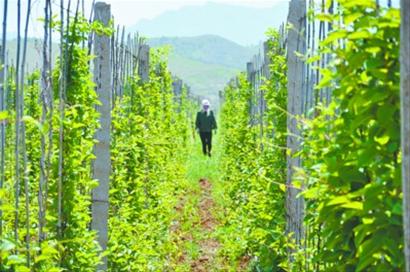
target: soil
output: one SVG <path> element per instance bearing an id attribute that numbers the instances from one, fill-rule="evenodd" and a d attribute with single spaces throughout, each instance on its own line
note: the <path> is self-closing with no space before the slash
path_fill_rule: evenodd
<path id="1" fill-rule="evenodd" d="M 199 205 L 200 221 L 200 226 L 203 233 L 203 239 L 199 241 L 200 251 L 200 255 L 198 259 L 194 260 L 191 264 L 191 271 L 196 272 L 205 272 L 212 271 L 212 268 L 216 261 L 216 256 L 219 245 L 218 241 L 214 238 L 211 237 L 211 235 L 217 225 L 217 222 L 212 214 L 215 204 L 212 198 L 212 184 L 206 179 L 200 179 L 199 182 L 201 189 L 201 196 Z"/>
<path id="2" fill-rule="evenodd" d="M 185 195 L 179 199 L 178 204 L 175 208 L 177 217 L 171 229 L 174 234 L 175 239 L 175 243 L 182 247 L 185 242 L 196 244 L 199 248 L 199 256 L 193 259 L 187 254 L 186 250 L 182 250 L 176 257 L 177 266 L 181 266 L 193 272 L 212 272 L 227 271 L 229 264 L 222 260 L 217 258 L 218 250 L 220 246 L 219 242 L 212 236 L 219 223 L 214 216 L 216 205 L 212 197 L 212 183 L 208 180 L 204 178 L 199 180 L 200 190 L 188 190 Z M 183 215 L 186 202 L 194 196 L 199 198 L 197 206 L 193 212 L 198 213 L 199 218 L 192 221 L 192 227 L 196 231 L 200 231 L 200 236 L 195 238 L 192 231 L 182 231 L 180 223 Z M 249 256 L 245 255 L 238 259 L 236 266 L 236 271 L 248 271 L 248 267 L 251 260 Z"/>

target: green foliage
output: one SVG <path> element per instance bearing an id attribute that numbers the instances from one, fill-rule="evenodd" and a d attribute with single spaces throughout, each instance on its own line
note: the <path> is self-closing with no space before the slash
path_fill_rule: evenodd
<path id="1" fill-rule="evenodd" d="M 112 112 L 112 174 L 110 186 L 109 241 L 107 252 L 109 271 L 184 271 L 189 269 L 187 263 L 178 263 L 180 257 L 196 258 L 200 255 L 197 244 L 190 240 L 186 242 L 175 232 L 186 233 L 192 229 L 199 238 L 197 185 L 191 184 L 206 173 L 216 180 L 218 173 L 218 218 L 220 222 L 215 234 L 220 243 L 217 264 L 236 272 L 245 262 L 252 271 L 404 271 L 402 220 L 399 85 L 399 10 L 378 8 L 373 1 L 339 0 L 336 15 L 320 14 L 319 19 L 332 24 L 332 31 L 320 46 L 320 55 L 312 57 L 312 64 L 327 53 L 331 61 L 321 68 L 322 79 L 316 91 L 331 91 L 332 100 L 328 105 L 317 104 L 310 119 L 299 117 L 303 140 L 299 155 L 303 163 L 294 179 L 304 185 L 302 195 L 306 200 L 304 248 L 288 256 L 292 245 L 291 234 L 286 235 L 285 201 L 287 165 L 287 80 L 286 51 L 279 42 L 279 34 L 273 30 L 268 31 L 270 76 L 260 89 L 267 105 L 263 115 L 251 120 L 250 113 L 255 91 L 243 74 L 225 89 L 220 128 L 221 157 L 194 167 L 188 155 L 192 147 L 191 136 L 195 105 L 188 100 L 186 89 L 180 97 L 173 95 L 171 75 L 164 60 L 166 54 L 162 50 L 151 54 L 149 82 L 143 82 L 135 75 L 127 80 L 123 96 L 118 97 Z M 7 109 L 0 113 L 0 121 L 6 123 L 5 182 L 0 190 L 2 229 L 0 240 L 0 271 L 94 271 L 101 260 L 101 252 L 94 232 L 90 230 L 91 191 L 98 184 L 92 177 L 94 135 L 99 126 L 96 106 L 98 102 L 89 65 L 92 57 L 80 46 L 90 31 L 110 35 L 113 30 L 96 23 L 91 25 L 83 18 L 77 18 L 65 33 L 67 55 L 61 56 L 52 72 L 52 94 L 50 104 L 59 105 L 59 83 L 65 73 L 67 77 L 63 121 L 55 108 L 42 117 L 40 75 L 37 70 L 25 80 L 22 126 L 26 136 L 20 161 L 16 162 L 15 107 L 16 102 L 15 69 L 10 67 L 6 93 Z M 46 213 L 45 237 L 39 237 L 39 182 L 42 170 L 39 162 L 42 156 L 47 156 Z M 63 156 L 62 225 L 60 234 L 58 230 L 59 127 L 61 123 L 63 132 Z M 24 191 L 24 178 L 15 184 L 16 164 L 21 165 L 26 161 L 27 173 L 19 173 L 28 180 L 28 195 Z M 182 212 L 176 214 L 176 209 L 187 194 Z M 290 266 L 288 257 L 296 259 L 296 266 Z M 216 162 L 220 162 L 218 172 L 209 173 L 217 167 Z M 42 143 L 48 152 L 42 154 Z M 52 23 L 59 30 L 59 21 Z M 51 135 L 51 142 L 42 142 Z M 176 232 L 176 221 L 181 222 Z M 19 187 L 18 202 L 15 193 Z M 30 209 L 24 209 L 27 200 Z"/>
<path id="2" fill-rule="evenodd" d="M 178 250 L 170 232 L 175 214 L 175 207 L 178 203 L 178 196 L 183 192 L 185 181 L 185 163 L 187 151 L 189 125 L 187 115 L 188 103 L 185 90 L 180 100 L 174 98 L 172 88 L 172 79 L 161 52 L 151 54 L 151 69 L 149 82 L 142 84 L 137 76 L 131 79 L 129 86 L 126 86 L 125 95 L 117 102 L 113 114 L 112 164 L 113 170 L 110 192 L 109 247 L 108 253 L 109 271 L 161 271 L 166 268 L 171 269 L 172 260 L 176 255 Z"/>
<path id="3" fill-rule="evenodd" d="M 269 42 L 272 78 L 266 80 L 262 89 L 265 95 L 267 110 L 263 116 L 265 133 L 261 136 L 259 125 L 251 126 L 250 113 L 250 102 L 253 92 L 244 75 L 240 75 L 238 84 L 229 86 L 225 89 L 224 96 L 225 102 L 221 111 L 222 127 L 222 151 L 221 164 L 222 181 L 226 186 L 225 190 L 227 206 L 223 220 L 223 225 L 219 230 L 219 238 L 222 242 L 222 248 L 220 253 L 234 268 L 242 256 L 249 255 L 252 259 L 251 267 L 260 271 L 281 271 L 286 262 L 286 252 L 284 232 L 285 227 L 284 202 L 284 196 L 283 192 L 286 176 L 286 114 L 283 109 L 286 108 L 287 98 L 286 61 L 278 41 L 278 34 L 272 30 L 269 34 Z"/>
<path id="4" fill-rule="evenodd" d="M 331 88 L 333 102 L 328 106 L 317 106 L 317 116 L 312 120 L 305 120 L 305 139 L 303 147 L 304 170 L 301 176 L 308 188 L 303 194 L 307 201 L 307 210 L 306 223 L 311 232 L 310 237 L 313 253 L 309 262 L 313 262 L 317 270 L 321 268 L 327 271 L 396 271 L 404 269 L 403 249 L 400 158 L 399 58 L 399 10 L 377 8 L 373 1 L 363 1 L 358 4 L 351 1 L 340 1 L 339 15 L 325 16 L 334 26 L 334 30 L 322 44 L 322 52 L 332 52 L 332 63 L 321 73 L 325 76 L 317 88 Z M 344 24 L 340 24 L 340 18 Z"/>
<path id="5" fill-rule="evenodd" d="M 340 5 L 335 15 L 318 15 L 319 19 L 332 23 L 333 30 L 320 45 L 320 53 L 331 55 L 331 62 L 321 69 L 322 79 L 316 91 L 329 90 L 332 94 L 332 102 L 328 105 L 316 104 L 313 119 L 299 119 L 304 133 L 301 152 L 294 155 L 302 158 L 304 164 L 293 179 L 306 186 L 303 195 L 306 199 L 306 210 L 305 225 L 307 238 L 302 249 L 295 252 L 294 257 L 297 264 L 291 269 L 285 248 L 292 248 L 291 240 L 284 235 L 285 231 L 284 199 L 286 171 L 286 98 L 287 94 L 286 63 L 285 52 L 279 47 L 276 31 L 267 32 L 274 38 L 270 40 L 271 77 L 262 88 L 268 106 L 264 116 L 264 137 L 260 137 L 258 124 L 251 125 L 249 110 L 253 91 L 242 75 L 238 84 L 228 86 L 225 90 L 225 102 L 222 112 L 222 171 L 228 198 L 224 226 L 220 230 L 220 237 L 223 246 L 221 254 L 234 264 L 244 253 L 253 256 L 254 267 L 260 271 L 270 271 L 303 269 L 309 271 L 395 271 L 404 269 L 403 249 L 400 158 L 399 57 L 399 29 L 400 19 L 398 10 L 377 8 L 373 1 L 365 1 L 352 5 L 352 1 L 339 1 Z M 312 62 L 320 59 L 323 55 L 312 57 Z"/>
<path id="6" fill-rule="evenodd" d="M 7 111 L 1 113 L 1 119 L 6 121 L 6 181 L 0 192 L 3 223 L 0 248 L 0 271 L 12 271 L 94 271 L 101 260 L 101 254 L 95 232 L 90 230 L 91 216 L 91 191 L 98 184 L 92 177 L 93 148 L 95 143 L 94 136 L 99 126 L 96 108 L 98 101 L 90 68 L 92 57 L 80 46 L 88 37 L 90 31 L 111 36 L 112 30 L 97 23 L 90 24 L 82 16 L 69 19 L 73 22 L 64 32 L 63 56 L 59 57 L 51 76 L 52 88 L 48 111 L 43 115 L 42 99 L 46 93 L 40 89 L 40 73 L 36 71 L 28 77 L 25 86 L 23 119 L 26 135 L 25 146 L 27 162 L 27 176 L 29 184 L 29 194 L 25 195 L 23 179 L 19 184 L 18 240 L 14 239 L 15 197 L 15 114 L 14 110 L 16 97 L 13 77 L 8 77 Z M 187 89 L 178 98 L 173 93 L 171 76 L 164 61 L 166 52 L 160 50 L 150 56 L 150 82 L 142 83 L 137 76 L 127 81 L 125 95 L 118 99 L 113 110 L 112 141 L 112 173 L 110 197 L 109 243 L 107 252 L 110 271 L 159 271 L 165 268 L 172 269 L 179 252 L 175 238 L 170 231 L 175 216 L 175 206 L 187 186 L 185 165 L 193 105 L 187 98 Z M 43 229 L 45 237 L 39 238 L 39 182 L 41 173 L 42 139 L 44 140 L 44 155 L 47 181 L 46 188 L 46 224 Z M 59 154 L 61 147 L 63 160 L 61 228 L 58 225 L 58 206 Z M 60 114 L 60 93 L 61 79 L 65 82 L 63 115 Z M 60 32 L 60 21 L 53 21 L 53 27 Z M 30 258 L 26 250 L 28 233 L 29 238 Z M 59 130 L 62 124 L 62 147 L 60 143 Z M 27 234 L 25 223 L 27 216 L 30 220 Z M 28 197 L 29 211 L 25 211 L 25 202 Z M 11 67 L 9 72 L 12 76 L 15 70 Z"/>
<path id="7" fill-rule="evenodd" d="M 63 184 L 62 193 L 63 197 L 62 208 L 62 232 L 61 243 L 64 249 L 61 253 L 62 266 L 72 271 L 94 271 L 95 263 L 99 263 L 98 251 L 99 247 L 95 240 L 96 236 L 88 227 L 91 221 L 91 215 L 89 209 L 91 202 L 91 191 L 98 183 L 92 179 L 92 174 L 93 147 L 95 143 L 94 134 L 99 126 L 97 113 L 95 106 L 99 103 L 94 89 L 94 85 L 88 65 L 91 57 L 87 55 L 87 51 L 75 44 L 70 53 L 68 73 L 65 105 L 65 113 L 63 123 L 63 133 L 64 137 L 63 146 Z M 58 160 L 57 155 L 52 162 L 53 168 L 58 170 Z M 53 195 L 58 189 L 52 186 L 51 196 L 56 198 L 59 196 Z M 58 82 L 59 73 L 55 73 L 54 82 Z M 58 222 L 50 219 L 50 224 L 55 226 Z M 55 127 L 59 126 L 59 120 L 55 120 Z M 57 202 L 52 207 L 57 210 Z M 58 145 L 58 138 L 55 143 Z"/>
<path id="8" fill-rule="evenodd" d="M 27 161 L 27 173 L 29 194 L 25 195 L 23 179 L 20 184 L 18 219 L 19 241 L 14 240 L 15 194 L 15 152 L 15 95 L 14 78 L 9 78 L 7 101 L 8 119 L 6 130 L 6 179 L 2 193 L 3 231 L 1 239 L 9 246 L 1 250 L 1 259 L 0 270 L 31 271 L 26 267 L 28 257 L 26 237 L 30 236 L 29 244 L 30 250 L 30 269 L 37 271 L 95 271 L 96 264 L 100 262 L 99 249 L 95 234 L 89 227 L 91 220 L 90 208 L 91 200 L 91 191 L 97 183 L 92 179 L 91 167 L 93 158 L 94 135 L 98 126 L 98 114 L 95 108 L 98 102 L 89 66 L 91 58 L 86 49 L 81 48 L 82 41 L 88 37 L 88 32 L 94 28 L 84 18 L 80 18 L 65 31 L 66 43 L 64 47 L 68 52 L 62 57 L 66 73 L 65 112 L 63 121 L 63 155 L 62 232 L 60 237 L 57 231 L 57 219 L 58 215 L 57 204 L 58 195 L 57 190 L 59 141 L 58 130 L 60 123 L 60 117 L 57 110 L 47 112 L 46 123 L 41 123 L 42 108 L 41 103 L 40 73 L 36 71 L 27 77 L 24 90 L 24 115 L 23 119 L 25 131 L 25 154 Z M 41 137 L 48 138 L 51 134 L 51 144 L 46 141 L 46 151 L 51 152 L 44 155 L 49 157 L 50 161 L 45 174 L 48 178 L 46 210 L 46 224 L 43 230 L 46 236 L 41 239 L 39 235 L 39 202 L 38 198 L 40 174 Z M 61 57 L 52 73 L 52 88 L 54 92 L 54 100 L 47 103 L 59 105 L 58 88 L 62 71 L 58 68 Z M 29 202 L 29 210 L 26 212 L 24 204 L 27 197 Z M 30 220 L 28 234 L 25 225 L 27 216 Z M 52 24 L 58 29 L 59 21 Z"/>

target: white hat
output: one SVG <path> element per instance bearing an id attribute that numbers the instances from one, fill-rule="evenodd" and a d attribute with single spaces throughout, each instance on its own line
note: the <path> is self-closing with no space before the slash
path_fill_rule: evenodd
<path id="1" fill-rule="evenodd" d="M 202 101 L 202 105 L 205 106 L 210 106 L 210 102 L 206 99 L 205 99 L 203 100 Z"/>

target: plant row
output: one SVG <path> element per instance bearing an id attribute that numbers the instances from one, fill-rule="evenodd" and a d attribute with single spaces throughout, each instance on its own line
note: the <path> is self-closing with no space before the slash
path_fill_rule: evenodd
<path id="1" fill-rule="evenodd" d="M 185 171 L 184 167 L 192 104 L 188 99 L 186 90 L 180 95 L 174 96 L 171 75 L 166 66 L 164 51 L 151 52 L 149 81 L 141 82 L 136 70 L 127 81 L 124 93 L 116 102 L 112 110 L 111 145 L 112 174 L 110 179 L 109 240 L 107 251 L 102 253 L 96 235 L 91 226 L 91 212 L 91 193 L 99 181 L 93 179 L 92 168 L 94 157 L 95 134 L 99 126 L 99 115 L 95 107 L 100 103 L 97 96 L 91 68 L 94 58 L 84 46 L 92 30 L 100 34 L 111 35 L 113 31 L 79 17 L 70 19 L 76 22 L 63 29 L 64 41 L 62 53 L 52 69 L 48 66 L 29 75 L 17 92 L 16 83 L 20 77 L 15 67 L 8 67 L 8 77 L 5 86 L 6 109 L 1 114 L 1 121 L 5 129 L 4 170 L 4 181 L 0 187 L 0 271 L 95 271 L 103 256 L 107 256 L 109 271 L 157 271 L 171 266 L 178 251 L 169 230 L 173 223 L 174 209 L 185 180 Z M 53 32 L 59 31 L 60 22 L 52 21 Z"/>
<path id="2" fill-rule="evenodd" d="M 404 269 L 402 214 L 399 87 L 399 40 L 400 21 L 399 10 L 392 8 L 382 8 L 372 1 L 355 2 L 346 0 L 334 2 L 335 14 L 319 14 L 316 19 L 331 25 L 331 30 L 311 58 L 299 56 L 313 67 L 321 58 L 327 58 L 321 67 L 314 67 L 320 71 L 320 81 L 315 85 L 314 105 L 306 114 L 299 116 L 287 111 L 287 81 L 293 81 L 287 74 L 286 48 L 281 47 L 276 33 L 269 33 L 270 76 L 261 88 L 267 106 L 263 114 L 264 135 L 261 135 L 259 127 L 251 122 L 250 107 L 255 91 L 244 75 L 239 76 L 239 81 L 226 87 L 224 94 L 224 103 L 221 115 L 222 120 L 223 168 L 227 199 L 229 204 L 226 208 L 226 219 L 220 231 L 223 254 L 230 262 L 238 262 L 242 256 L 247 255 L 252 259 L 250 265 L 262 271 L 398 271 Z M 291 215 L 290 207 L 286 205 L 286 193 L 292 187 L 300 190 L 298 197 L 304 199 L 303 240 L 298 244 L 293 238 L 293 234 L 286 231 L 287 217 Z M 296 119 L 302 135 L 297 153 L 293 155 L 289 153 L 286 139 L 290 138 L 287 119 Z M 302 164 L 291 178 L 292 183 L 286 183 L 288 156 L 300 157 Z M 331 101 L 322 101 L 319 94 L 324 90 L 330 93 Z"/>

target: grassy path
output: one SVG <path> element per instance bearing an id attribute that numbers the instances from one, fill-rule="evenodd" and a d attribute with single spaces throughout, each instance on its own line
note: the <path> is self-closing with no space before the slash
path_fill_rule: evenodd
<path id="1" fill-rule="evenodd" d="M 215 146 L 212 158 L 206 157 L 201 153 L 199 138 L 193 143 L 190 158 L 187 163 L 187 175 L 188 185 L 184 196 L 180 199 L 180 203 L 176 208 L 176 220 L 173 231 L 177 245 L 181 248 L 180 253 L 176 260 L 175 271 L 190 271 L 195 272 L 224 271 L 218 261 L 217 255 L 219 244 L 215 235 L 215 230 L 218 225 L 215 215 L 219 209 L 213 197 L 213 184 L 217 182 L 218 176 L 218 144 L 216 139 L 214 144 Z"/>
<path id="2" fill-rule="evenodd" d="M 183 272 L 240 272 L 249 271 L 247 268 L 251 259 L 246 255 L 232 259 L 230 255 L 228 257 L 225 246 L 226 239 L 237 239 L 231 235 L 225 235 L 231 230 L 224 228 L 226 213 L 226 206 L 229 199 L 226 195 L 226 187 L 220 179 L 221 175 L 219 165 L 221 163 L 218 136 L 214 140 L 213 155 L 211 158 L 204 156 L 201 151 L 201 147 L 199 137 L 192 144 L 189 157 L 186 165 L 187 175 L 184 193 L 180 196 L 179 203 L 176 209 L 174 229 L 172 231 L 175 239 L 178 255 L 174 259 L 174 263 L 170 271 Z M 230 246 L 237 246 L 231 244 L 237 242 L 231 241 Z"/>
<path id="3" fill-rule="evenodd" d="M 216 258 L 217 251 L 219 247 L 219 243 L 213 235 L 213 234 L 218 223 L 215 218 L 213 214 L 213 210 L 215 209 L 215 205 L 214 201 L 212 197 L 212 184 L 206 179 L 200 179 L 199 184 L 200 184 L 201 192 L 200 200 L 198 209 L 200 220 L 200 225 L 201 239 L 197 242 L 199 246 L 199 254 L 198 258 L 191 263 L 191 270 L 197 272 L 202 272 L 211 271 L 215 270 Z"/>

